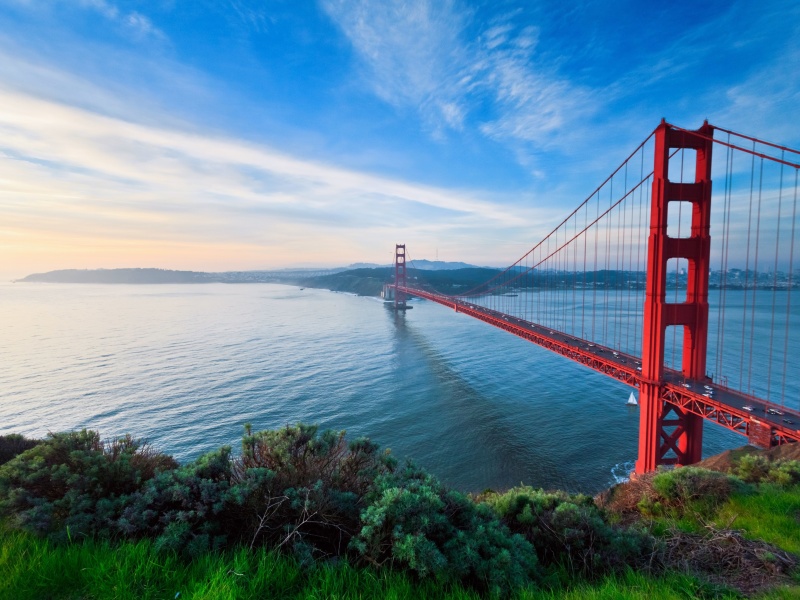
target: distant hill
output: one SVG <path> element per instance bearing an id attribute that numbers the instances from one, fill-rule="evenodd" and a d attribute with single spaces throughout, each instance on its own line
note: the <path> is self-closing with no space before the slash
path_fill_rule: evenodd
<path id="1" fill-rule="evenodd" d="M 394 266 L 356 269 L 313 277 L 297 278 L 289 282 L 306 287 L 320 288 L 371 296 L 379 295 L 384 285 L 393 281 L 394 275 Z M 419 285 L 423 288 L 431 288 L 443 293 L 452 294 L 469 290 L 484 283 L 498 273 L 498 269 L 475 267 L 422 270 L 416 263 L 407 270 L 409 286 Z"/>
<path id="2" fill-rule="evenodd" d="M 409 267 L 421 270 L 435 271 L 464 269 L 471 268 L 488 268 L 486 267 L 479 267 L 467 263 L 459 262 L 431 261 L 423 259 L 409 261 Z"/>
<path id="3" fill-rule="evenodd" d="M 473 265 L 462 262 L 430 261 L 423 258 L 418 260 L 410 260 L 408 264 L 410 268 L 415 268 L 421 270 L 437 271 L 446 270 L 454 270 L 468 268 L 480 268 Z M 346 270 L 385 268 L 393 268 L 393 264 L 380 265 L 373 263 L 355 263 L 348 266 Z"/>
<path id="4" fill-rule="evenodd" d="M 305 287 L 327 289 L 335 291 L 352 293 L 364 296 L 379 296 L 383 286 L 393 280 L 394 272 L 394 267 L 362 268 L 344 271 L 337 273 L 297 279 L 285 282 Z"/>
<path id="5" fill-rule="evenodd" d="M 350 273 L 341 280 L 363 277 L 373 280 L 377 275 L 370 271 L 381 272 L 380 278 L 384 277 L 383 271 L 394 273 L 394 265 L 380 265 L 372 263 L 355 263 L 347 267 L 329 268 L 301 268 L 253 271 L 232 271 L 215 273 L 147 268 L 92 269 L 67 269 L 32 274 L 15 281 L 22 282 L 110 284 L 146 284 L 217 283 L 301 282 L 309 287 L 324 287 L 313 283 L 308 280 L 344 273 Z M 409 264 L 409 270 L 445 271 L 476 267 L 460 262 L 429 261 L 422 259 Z"/>
<path id="6" fill-rule="evenodd" d="M 123 268 L 115 269 L 79 270 L 75 269 L 59 270 L 29 275 L 17 281 L 22 282 L 72 283 L 110 284 L 197 283 L 207 283 L 220 281 L 218 274 L 200 272 L 167 270 L 152 268 Z"/>

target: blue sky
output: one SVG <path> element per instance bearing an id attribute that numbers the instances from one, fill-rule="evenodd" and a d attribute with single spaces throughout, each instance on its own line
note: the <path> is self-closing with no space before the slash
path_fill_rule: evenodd
<path id="1" fill-rule="evenodd" d="M 4 0 L 0 10 L 0 274 L 14 276 L 51 269 L 146 266 L 214 271 L 391 261 L 394 242 L 406 242 L 411 256 L 503 266 L 520 256 L 586 196 L 662 119 L 694 129 L 706 118 L 713 123 L 798 148 L 800 140 L 800 4 L 794 1 L 624 2 L 547 2 L 195 0 Z"/>

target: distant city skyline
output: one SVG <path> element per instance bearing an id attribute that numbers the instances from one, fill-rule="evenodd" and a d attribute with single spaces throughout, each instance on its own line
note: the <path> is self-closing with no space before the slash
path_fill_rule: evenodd
<path id="1" fill-rule="evenodd" d="M 559 2 L 371 1 L 213 0 L 185 3 L 132 0 L 9 0 L 0 7 L 0 275 L 6 280 L 58 269 L 145 267 L 213 272 L 391 262 L 395 242 L 407 243 L 411 256 L 501 267 L 513 262 L 582 201 L 662 119 L 692 129 L 709 122 L 800 148 L 800 5 L 790 0 L 679 2 L 658 6 L 643 2 L 582 2 L 565 9 Z"/>

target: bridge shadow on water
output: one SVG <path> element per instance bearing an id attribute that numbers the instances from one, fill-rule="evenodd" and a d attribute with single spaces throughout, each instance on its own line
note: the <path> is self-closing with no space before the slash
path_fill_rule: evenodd
<path id="1" fill-rule="evenodd" d="M 488 488 L 500 490 L 524 483 L 535 487 L 556 488 L 578 491 L 586 486 L 566 475 L 556 459 L 532 438 L 528 428 L 520 426 L 521 420 L 536 419 L 537 407 L 529 404 L 527 416 L 518 414 L 519 407 L 485 393 L 469 381 L 426 337 L 406 313 L 387 309 L 387 317 L 394 325 L 394 369 L 398 387 L 391 409 L 387 410 L 383 426 L 403 439 L 393 449 L 398 456 L 409 456 L 448 484 L 464 491 L 479 492 Z"/>

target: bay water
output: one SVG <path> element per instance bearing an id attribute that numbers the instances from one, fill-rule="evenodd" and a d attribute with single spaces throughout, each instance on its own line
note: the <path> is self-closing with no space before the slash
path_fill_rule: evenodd
<path id="1" fill-rule="evenodd" d="M 481 322 L 427 301 L 414 302 L 408 313 L 394 313 L 378 299 L 274 284 L 110 285 L 0 283 L 0 434 L 17 433 L 36 438 L 49 433 L 90 427 L 106 438 L 130 433 L 185 462 L 227 443 L 237 450 L 245 422 L 257 429 L 271 429 L 301 421 L 348 432 L 348 437 L 367 436 L 402 459 L 410 458 L 461 491 L 498 490 L 521 484 L 593 494 L 629 475 L 637 452 L 638 408 L 625 405 L 631 388 Z M 745 444 L 747 439 L 706 423 L 704 443 L 705 456 Z"/>

